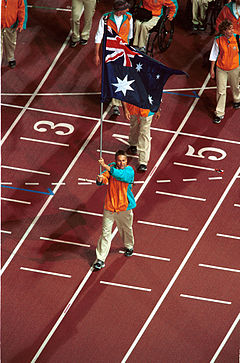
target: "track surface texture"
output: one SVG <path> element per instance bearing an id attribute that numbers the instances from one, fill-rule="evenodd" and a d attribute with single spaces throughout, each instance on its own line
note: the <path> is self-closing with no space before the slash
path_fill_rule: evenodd
<path id="1" fill-rule="evenodd" d="M 95 180 L 99 170 L 100 109 L 101 69 L 93 66 L 94 38 L 100 16 L 111 8 L 111 1 L 102 0 L 97 4 L 90 40 L 86 47 L 69 48 L 71 7 L 70 0 L 41 0 L 37 2 L 29 0 L 29 17 L 27 29 L 19 34 L 16 52 L 17 67 L 9 70 L 3 58 L 2 73 L 2 174 L 1 203 L 2 207 L 1 248 L 2 265 L 1 276 L 2 297 L 1 306 L 2 345 L 1 354 L 3 363 L 47 362 L 52 363 L 92 362 L 103 363 L 135 362 L 140 363 L 201 363 L 206 362 L 237 363 L 239 355 L 240 286 L 240 222 L 240 111 L 232 109 L 232 98 L 228 88 L 226 115 L 220 126 L 212 123 L 216 89 L 215 81 L 209 79 L 208 55 L 213 39 L 208 31 L 195 34 L 190 32 L 184 19 L 185 5 L 181 4 L 176 24 L 173 43 L 164 54 L 156 53 L 155 57 L 170 67 L 184 70 L 190 76 L 172 76 L 165 85 L 160 119 L 152 123 L 152 144 L 151 157 L 146 174 L 136 172 L 133 191 L 137 201 L 134 217 L 135 248 L 132 258 L 124 257 L 122 242 L 114 226 L 112 245 L 104 270 L 94 272 L 91 266 L 95 259 L 95 250 L 101 228 L 105 187 L 97 187 Z M 112 162 L 116 150 L 128 147 L 129 124 L 122 113 L 117 119 L 110 118 L 109 105 L 104 105 L 103 140 L 103 156 L 106 162 Z M 129 164 L 137 169 L 137 157 L 129 157 Z"/>

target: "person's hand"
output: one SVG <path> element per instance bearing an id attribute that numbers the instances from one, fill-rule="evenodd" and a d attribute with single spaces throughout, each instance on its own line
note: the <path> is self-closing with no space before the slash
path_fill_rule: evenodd
<path id="1" fill-rule="evenodd" d="M 215 72 L 212 68 L 210 71 L 210 75 L 213 80 L 215 77 Z"/>
<path id="2" fill-rule="evenodd" d="M 171 21 L 173 20 L 173 16 L 168 15 L 168 20 Z"/>
<path id="3" fill-rule="evenodd" d="M 18 25 L 17 29 L 16 30 L 20 32 L 23 30 L 23 25 Z"/>
<path id="4" fill-rule="evenodd" d="M 100 58 L 98 54 L 95 54 L 94 61 L 95 65 L 98 66 L 99 66 L 100 62 Z"/>
<path id="5" fill-rule="evenodd" d="M 128 109 L 124 109 L 125 116 L 128 121 L 130 121 L 130 117 L 131 117 L 130 113 Z"/>
<path id="6" fill-rule="evenodd" d="M 104 159 L 102 158 L 101 157 L 98 161 L 101 166 L 104 167 L 105 165 Z"/>
<path id="7" fill-rule="evenodd" d="M 158 110 L 155 114 L 155 118 L 156 120 L 160 118 L 160 110 Z"/>
<path id="8" fill-rule="evenodd" d="M 103 176 L 102 175 L 98 175 L 97 177 L 97 181 L 100 183 L 102 183 L 103 179 Z"/>

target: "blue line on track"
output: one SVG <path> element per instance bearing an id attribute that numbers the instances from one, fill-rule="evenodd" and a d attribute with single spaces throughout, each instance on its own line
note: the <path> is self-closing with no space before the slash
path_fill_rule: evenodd
<path id="1" fill-rule="evenodd" d="M 54 195 L 53 191 L 49 188 L 48 189 L 49 192 L 47 193 L 48 192 L 43 192 L 31 190 L 20 188 L 13 187 L 1 185 L 2 188 L 7 188 L 19 190 L 31 192 L 36 193 L 48 195 Z"/>
<path id="2" fill-rule="evenodd" d="M 187 97 L 200 98 L 196 92 L 197 91 L 193 91 L 193 93 L 192 91 L 193 95 L 189 95 L 181 93 L 172 92 L 168 91 L 163 91 L 163 93 L 172 94 L 183 96 Z"/>

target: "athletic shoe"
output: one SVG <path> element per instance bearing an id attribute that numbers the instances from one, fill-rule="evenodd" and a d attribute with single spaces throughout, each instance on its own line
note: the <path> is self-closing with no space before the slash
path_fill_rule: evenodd
<path id="1" fill-rule="evenodd" d="M 99 260 L 97 260 L 93 265 L 94 269 L 96 270 L 100 270 L 105 267 L 105 265 L 103 261 Z"/>
<path id="2" fill-rule="evenodd" d="M 132 256 L 133 252 L 133 249 L 126 249 L 124 254 L 127 258 L 128 257 Z"/>
<path id="3" fill-rule="evenodd" d="M 118 107 L 119 106 L 113 106 L 112 109 L 112 115 L 116 116 L 120 116 L 120 111 Z"/>
<path id="4" fill-rule="evenodd" d="M 131 146 L 127 149 L 127 153 L 134 155 L 138 154 L 137 153 L 137 147 L 135 146 Z"/>
<path id="5" fill-rule="evenodd" d="M 88 41 L 89 40 L 81 39 L 80 40 L 80 45 L 87 45 Z"/>
<path id="6" fill-rule="evenodd" d="M 217 124 L 221 123 L 221 120 L 225 117 L 223 116 L 215 116 L 214 121 L 213 119 L 213 123 Z"/>
<path id="7" fill-rule="evenodd" d="M 72 48 L 76 47 L 79 42 L 80 41 L 73 41 L 71 38 L 70 43 L 70 47 Z"/>
<path id="8" fill-rule="evenodd" d="M 234 110 L 235 109 L 239 109 L 240 107 L 240 102 L 234 102 L 233 105 Z"/>
<path id="9" fill-rule="evenodd" d="M 11 69 L 15 68 L 16 64 L 16 60 L 11 60 L 13 61 L 9 61 L 8 64 Z"/>
<path id="10" fill-rule="evenodd" d="M 205 31 L 205 26 L 201 25 L 200 27 L 199 25 L 199 30 L 201 31 Z"/>
<path id="11" fill-rule="evenodd" d="M 199 30 L 198 29 L 198 25 L 193 24 L 192 30 L 195 31 Z"/>
<path id="12" fill-rule="evenodd" d="M 143 172 L 147 171 L 147 166 L 143 164 L 140 164 L 137 170 L 141 172 Z"/>

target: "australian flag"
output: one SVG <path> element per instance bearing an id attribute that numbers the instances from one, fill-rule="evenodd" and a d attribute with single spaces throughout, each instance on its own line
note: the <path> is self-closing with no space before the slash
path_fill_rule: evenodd
<path id="1" fill-rule="evenodd" d="M 153 112 L 157 112 L 161 102 L 163 88 L 166 82 L 171 75 L 187 75 L 182 71 L 169 68 L 158 61 L 138 51 L 133 47 L 124 42 L 121 37 L 114 32 L 110 27 L 105 26 L 105 30 L 103 46 L 103 58 L 102 83 L 101 102 L 115 98 L 134 105 L 144 109 L 149 109 Z"/>

